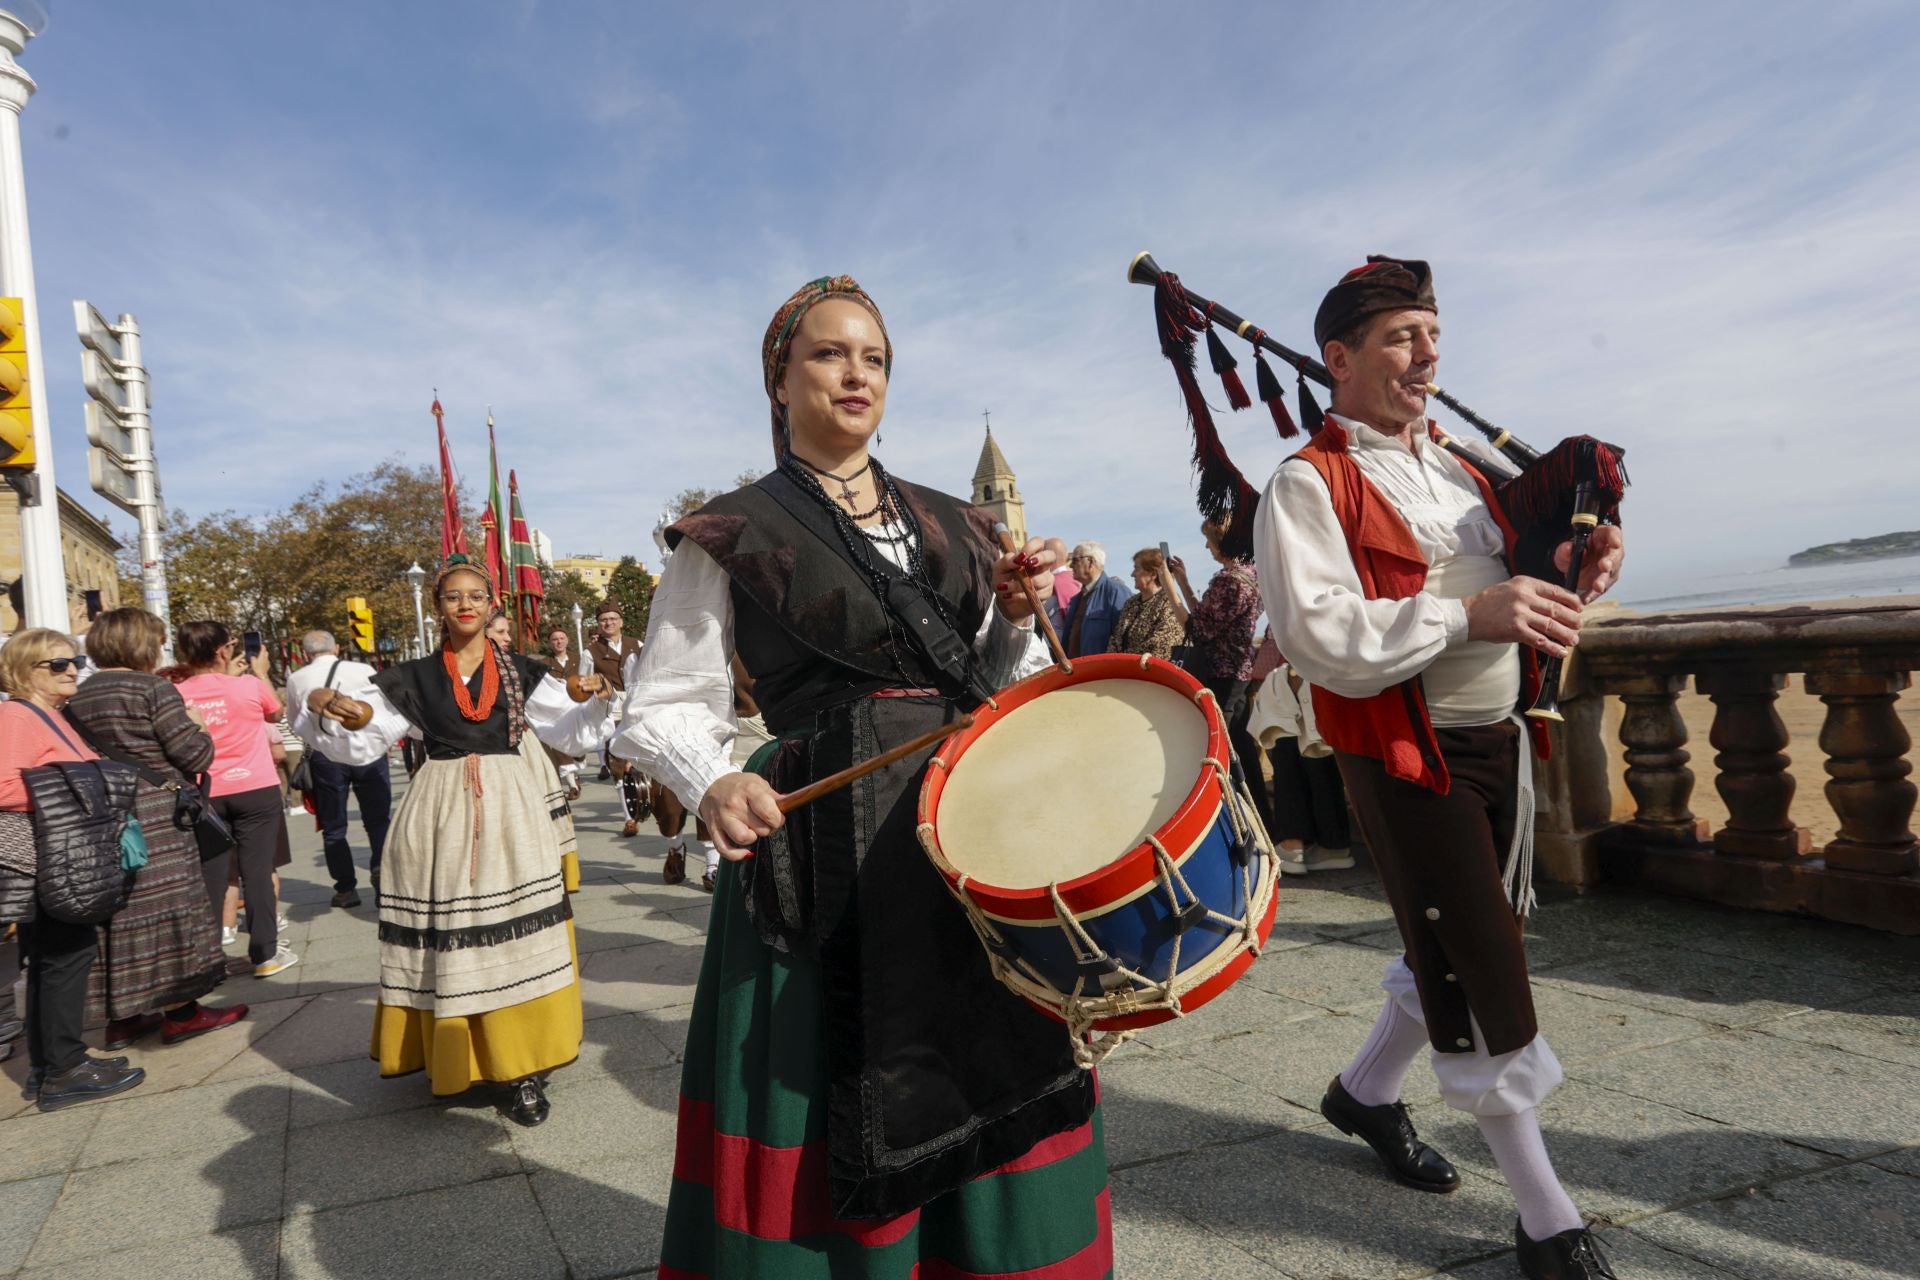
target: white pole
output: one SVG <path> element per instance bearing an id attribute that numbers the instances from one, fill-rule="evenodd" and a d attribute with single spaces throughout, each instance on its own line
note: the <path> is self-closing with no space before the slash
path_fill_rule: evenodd
<path id="1" fill-rule="evenodd" d="M 58 495 L 46 401 L 47 390 L 30 241 L 19 117 L 37 84 L 13 59 L 22 52 L 33 31 L 12 13 L 0 8 L 0 295 L 21 297 L 29 361 L 28 377 L 33 393 L 30 411 L 36 462 L 34 474 L 39 490 L 37 504 L 20 506 L 21 548 L 25 625 L 67 631 L 71 625 L 58 515 Z"/>
<path id="2" fill-rule="evenodd" d="M 142 566 L 142 592 L 146 609 L 160 617 L 171 634 L 170 598 L 161 540 L 164 517 L 150 415 L 149 380 L 142 357 L 140 331 L 135 316 L 123 313 L 112 330 L 120 340 L 125 368 L 119 371 L 125 392 L 126 421 L 134 456 L 128 462 L 137 496 L 143 504 L 138 512 L 139 548 Z"/>
<path id="3" fill-rule="evenodd" d="M 415 561 L 406 574 L 411 588 L 416 618 L 416 635 L 420 650 L 420 656 L 424 656 L 426 649 L 426 631 L 423 604 L 423 581 L 426 575 Z"/>

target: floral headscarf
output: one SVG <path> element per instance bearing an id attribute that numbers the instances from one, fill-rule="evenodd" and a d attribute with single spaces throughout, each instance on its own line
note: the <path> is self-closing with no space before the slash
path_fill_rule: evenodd
<path id="1" fill-rule="evenodd" d="M 885 346 L 885 367 L 890 376 L 893 353 L 883 317 L 874 301 L 850 275 L 818 278 L 804 285 L 786 300 L 773 316 L 763 340 L 763 369 L 765 389 L 770 401 L 774 449 L 777 456 L 785 450 L 786 434 L 783 407 L 778 403 L 776 392 L 785 374 L 794 334 L 806 313 L 821 302 L 837 298 L 855 302 L 867 309 L 880 328 Z"/>

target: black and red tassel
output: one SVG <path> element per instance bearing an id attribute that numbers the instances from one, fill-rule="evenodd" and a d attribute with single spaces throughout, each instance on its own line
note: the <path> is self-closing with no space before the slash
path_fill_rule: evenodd
<path id="1" fill-rule="evenodd" d="M 1210 362 L 1213 370 L 1221 379 L 1231 408 L 1236 411 L 1250 407 L 1251 399 L 1237 371 L 1237 362 L 1210 323 L 1206 330 L 1206 337 Z"/>
<path id="2" fill-rule="evenodd" d="M 1284 439 L 1290 439 L 1299 435 L 1299 428 L 1292 419 L 1287 409 L 1280 381 L 1263 353 L 1256 350 L 1256 387 L 1259 398 L 1269 409 L 1280 437 Z"/>
<path id="3" fill-rule="evenodd" d="M 1193 436 L 1193 460 L 1198 478 L 1198 509 L 1207 519 L 1232 519 L 1224 549 L 1244 559 L 1251 555 L 1251 530 L 1259 496 L 1228 457 L 1195 374 L 1195 332 L 1208 326 L 1204 317 L 1190 304 L 1175 275 L 1163 272 L 1156 282 L 1154 294 L 1157 333 L 1162 353 L 1173 366 L 1187 409 Z"/>
<path id="4" fill-rule="evenodd" d="M 1322 411 L 1312 395 L 1303 373 L 1298 380 L 1298 392 L 1302 424 L 1311 436 L 1318 436 L 1324 424 Z"/>

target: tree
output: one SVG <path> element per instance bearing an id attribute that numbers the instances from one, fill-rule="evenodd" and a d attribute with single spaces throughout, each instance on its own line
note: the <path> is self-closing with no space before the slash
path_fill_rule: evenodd
<path id="1" fill-rule="evenodd" d="M 211 617 L 235 631 L 258 630 L 277 665 L 294 651 L 302 632 L 327 629 L 344 639 L 346 598 L 365 596 L 374 615 L 376 643 L 389 640 L 395 653 L 415 634 L 412 594 L 404 575 L 411 562 L 432 565 L 438 561 L 441 501 L 438 469 L 428 464 L 412 468 L 392 458 L 334 488 L 317 484 L 278 514 L 248 518 L 222 511 L 194 519 L 177 509 L 171 516 L 165 545 L 175 622 Z"/>
<path id="2" fill-rule="evenodd" d="M 668 504 L 672 519 L 677 520 L 698 510 L 710 502 L 730 491 L 697 487 L 690 487 L 679 492 Z M 734 487 L 739 488 L 752 484 L 760 478 L 762 473 L 748 469 L 735 476 Z"/>
<path id="3" fill-rule="evenodd" d="M 576 603 L 581 607 L 589 623 L 598 603 L 598 597 L 589 583 L 575 571 L 556 572 L 550 567 L 543 567 L 542 574 L 546 592 L 542 604 L 540 642 L 544 646 L 548 634 L 556 626 L 563 627 L 573 635 L 572 608 Z M 591 633 L 589 627 L 583 626 L 583 632 Z"/>
<path id="4" fill-rule="evenodd" d="M 655 579 L 644 570 L 633 555 L 625 555 L 620 561 L 610 577 L 606 598 L 618 606 L 625 622 L 625 633 L 644 638 L 655 584 Z"/>

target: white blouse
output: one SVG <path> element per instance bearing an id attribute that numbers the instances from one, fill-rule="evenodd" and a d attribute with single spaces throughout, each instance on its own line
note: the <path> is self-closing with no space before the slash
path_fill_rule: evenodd
<path id="1" fill-rule="evenodd" d="M 654 592 L 645 644 L 626 680 L 627 693 L 611 752 L 667 786 L 694 812 L 709 787 L 723 775 L 737 771 L 728 749 L 736 732 L 732 671 L 734 619 L 729 578 L 723 569 L 692 539 L 683 539 L 662 573 Z M 1030 619 L 1012 623 L 992 606 L 973 642 L 983 675 L 996 689 L 1043 668 L 1050 658 Z M 865 529 L 877 549 L 902 568 L 905 554 L 897 544 L 879 538 L 883 525 Z"/>
<path id="2" fill-rule="evenodd" d="M 1307 681 L 1347 697 L 1367 697 L 1421 674 L 1435 725 L 1488 724 L 1511 716 L 1519 692 L 1519 660 L 1516 646 L 1468 640 L 1464 597 L 1506 578 L 1503 537 L 1473 479 L 1455 457 L 1420 435 L 1403 442 L 1344 416 L 1330 415 L 1348 430 L 1350 457 L 1400 513 L 1431 569 L 1424 590 L 1406 599 L 1366 599 L 1324 483 L 1311 465 L 1282 463 L 1269 482 L 1258 510 L 1255 529 L 1256 566 L 1278 648 Z M 1459 442 L 1485 460 L 1490 478 L 1510 474 L 1512 468 L 1477 441 Z"/>
<path id="3" fill-rule="evenodd" d="M 543 678 L 526 698 L 523 708 L 527 727 L 543 743 L 564 755 L 582 756 L 598 749 L 605 742 L 610 701 L 596 696 L 576 704 L 567 690 L 564 673 Z M 358 732 L 381 741 L 383 752 L 408 734 L 421 736 L 405 715 L 377 686 L 370 686 L 356 697 L 372 706 L 373 719 Z"/>

